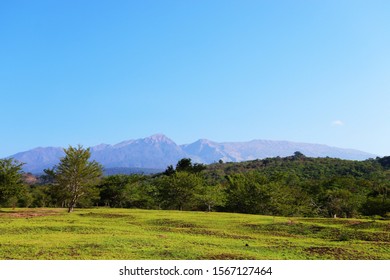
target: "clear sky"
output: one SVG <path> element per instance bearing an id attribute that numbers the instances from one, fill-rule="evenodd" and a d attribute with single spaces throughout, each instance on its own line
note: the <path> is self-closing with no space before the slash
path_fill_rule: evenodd
<path id="1" fill-rule="evenodd" d="M 218 141 L 248 141 L 254 139 L 287 140 L 358 149 L 383 156 L 390 154 L 390 1 L 365 0 L 303 1 L 245 0 L 115 1 L 82 0 L 0 1 L 0 158 L 39 146 L 97 145 L 101 143 L 114 144 L 124 140 L 146 137 L 156 133 L 163 133 L 179 144 L 190 143 L 202 138 Z"/>

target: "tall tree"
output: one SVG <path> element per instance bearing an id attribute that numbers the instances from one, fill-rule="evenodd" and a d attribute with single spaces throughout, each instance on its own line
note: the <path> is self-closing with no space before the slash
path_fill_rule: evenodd
<path id="1" fill-rule="evenodd" d="M 56 182 L 66 191 L 68 202 L 68 212 L 72 212 L 78 200 L 90 192 L 94 185 L 98 182 L 102 175 L 102 167 L 97 161 L 89 161 L 91 154 L 89 148 L 85 149 L 80 145 L 76 148 L 71 146 L 67 149 L 64 149 L 65 157 L 61 158 L 60 163 L 56 169 Z"/>
<path id="2" fill-rule="evenodd" d="M 23 187 L 22 178 L 22 167 L 23 163 L 20 163 L 10 157 L 9 159 L 0 159 L 0 203 L 6 202 L 10 199 L 17 201 L 16 196 L 21 192 Z M 15 207 L 16 202 L 12 205 Z"/>

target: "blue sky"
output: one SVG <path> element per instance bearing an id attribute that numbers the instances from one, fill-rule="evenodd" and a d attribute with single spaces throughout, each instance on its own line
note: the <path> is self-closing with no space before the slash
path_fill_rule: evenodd
<path id="1" fill-rule="evenodd" d="M 179 144 L 189 143 L 201 138 L 217 141 L 248 141 L 254 139 L 287 140 L 358 149 L 384 156 L 390 154 L 390 16 L 390 2 L 373 0 L 301 1 L 241 0 L 129 1 L 19 1 L 0 1 L 0 121 L 1 127 L 0 158 L 39 146 L 96 145 L 102 143 L 114 144 L 123 140 L 147 137 L 156 133 L 164 133 Z"/>

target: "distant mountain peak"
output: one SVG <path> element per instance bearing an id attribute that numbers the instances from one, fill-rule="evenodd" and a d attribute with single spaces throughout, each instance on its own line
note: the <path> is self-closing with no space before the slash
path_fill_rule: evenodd
<path id="1" fill-rule="evenodd" d="M 100 144 L 96 146 L 91 147 L 91 151 L 98 151 L 106 149 L 112 146 L 107 144 L 101 143 L 103 144 Z"/>
<path id="2" fill-rule="evenodd" d="M 170 143 L 168 144 L 176 143 L 165 135 L 160 133 L 159 134 L 155 134 L 149 137 L 142 139 L 142 140 L 146 142 L 161 143 Z"/>
<path id="3" fill-rule="evenodd" d="M 203 144 L 216 144 L 216 142 L 206 139 L 200 139 L 197 141 L 196 142 Z"/>

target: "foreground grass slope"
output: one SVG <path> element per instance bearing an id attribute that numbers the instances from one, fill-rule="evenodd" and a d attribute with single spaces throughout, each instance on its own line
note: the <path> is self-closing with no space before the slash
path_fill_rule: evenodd
<path id="1" fill-rule="evenodd" d="M 346 219 L 292 218 L 224 213 L 162 211 L 101 208 L 103 209 L 77 209 L 73 214 L 67 214 L 65 209 L 0 209 L 0 259 L 154 259 L 276 259 L 280 260 L 289 259 L 390 259 L 390 221 L 382 221 Z"/>

